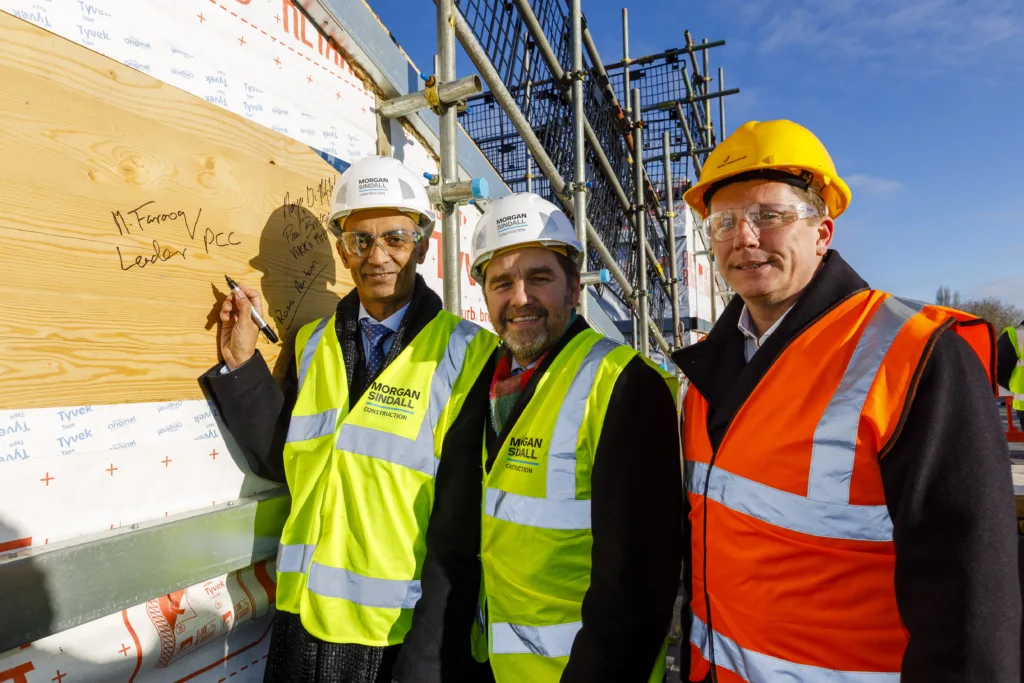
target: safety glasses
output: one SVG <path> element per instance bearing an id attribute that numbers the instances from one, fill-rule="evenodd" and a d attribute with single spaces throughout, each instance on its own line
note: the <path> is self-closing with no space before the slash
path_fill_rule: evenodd
<path id="1" fill-rule="evenodd" d="M 378 234 L 373 234 L 362 232 L 342 232 L 341 237 L 342 245 L 346 252 L 357 257 L 368 256 L 376 243 L 389 255 L 393 256 L 410 252 L 424 237 L 420 232 L 403 229 L 396 229 Z"/>
<path id="2" fill-rule="evenodd" d="M 763 231 L 768 231 L 787 226 L 799 220 L 820 215 L 819 211 L 812 205 L 802 202 L 793 204 L 752 204 L 742 209 L 732 209 L 711 213 L 702 222 L 701 227 L 705 235 L 717 241 L 724 241 L 732 239 L 742 219 L 745 218 L 752 225 L 757 236 Z"/>

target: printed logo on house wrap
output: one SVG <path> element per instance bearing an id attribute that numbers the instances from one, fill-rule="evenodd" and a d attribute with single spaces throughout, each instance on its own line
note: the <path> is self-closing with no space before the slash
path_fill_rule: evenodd
<path id="1" fill-rule="evenodd" d="M 132 416 L 128 418 L 116 418 L 107 425 L 107 429 L 111 431 L 118 430 L 133 424 L 137 423 L 137 416 Z"/>
<path id="2" fill-rule="evenodd" d="M 7 418 L 0 423 L 0 438 L 6 438 L 6 444 L 4 450 L 0 451 L 0 463 L 29 459 L 29 455 L 23 435 L 32 431 L 24 412 L 16 412 L 7 414 Z"/>
<path id="3" fill-rule="evenodd" d="M 499 218 L 496 224 L 497 236 L 502 237 L 524 231 L 528 226 L 528 218 L 526 213 L 519 213 Z"/>
<path id="4" fill-rule="evenodd" d="M 538 462 L 537 450 L 543 448 L 543 438 L 525 436 L 520 438 L 511 437 L 509 441 L 509 447 L 506 454 L 506 468 L 530 474 L 534 472 Z"/>
<path id="5" fill-rule="evenodd" d="M 178 422 L 173 424 L 158 428 L 157 431 L 157 435 L 159 436 L 164 434 L 176 432 L 182 428 L 182 422 Z"/>
<path id="6" fill-rule="evenodd" d="M 371 414 L 380 415 L 406 421 L 410 415 L 414 415 L 416 411 L 415 402 L 421 400 L 421 392 L 403 387 L 397 387 L 374 381 L 367 395 L 364 411 Z"/>
<path id="7" fill-rule="evenodd" d="M 15 9 L 12 13 L 18 18 L 45 28 L 53 28 L 46 13 L 43 9 L 38 7 L 33 11 L 29 12 Z"/>
<path id="8" fill-rule="evenodd" d="M 369 178 L 362 178 L 358 180 L 358 192 L 360 197 L 384 195 L 388 192 L 388 179 L 384 177 L 371 177 Z"/>

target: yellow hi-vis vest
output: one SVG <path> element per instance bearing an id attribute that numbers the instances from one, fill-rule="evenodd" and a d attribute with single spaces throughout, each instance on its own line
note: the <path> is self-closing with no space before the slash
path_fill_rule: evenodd
<path id="1" fill-rule="evenodd" d="M 333 316 L 303 326 L 295 340 L 299 387 L 284 450 L 284 465 L 291 497 L 291 511 L 283 530 L 277 561 L 277 608 L 300 616 L 305 630 L 327 642 L 384 646 L 401 643 L 410 627 L 413 609 L 420 596 L 420 577 L 425 551 L 425 534 L 434 499 L 434 478 L 444 437 L 463 405 L 467 394 L 497 345 L 496 336 L 443 310 L 421 331 L 367 389 L 350 411 L 345 364 Z"/>
<path id="2" fill-rule="evenodd" d="M 497 683 L 556 683 L 560 678 L 581 625 L 581 605 L 591 579 L 591 474 L 610 396 L 620 374 L 638 352 L 587 329 L 569 341 L 537 383 L 535 393 L 509 433 L 485 479 L 481 551 L 486 609 L 479 610 L 474 632 L 474 654 L 481 660 L 482 628 L 487 632 L 486 652 Z M 667 639 L 652 666 L 651 682 L 663 680 Z M 677 380 L 651 364 L 666 380 L 667 399 L 674 402 Z M 481 624 L 485 610 L 488 624 Z"/>
<path id="3" fill-rule="evenodd" d="M 1017 353 L 1017 360 L 1016 365 L 1013 370 L 1007 387 L 1013 394 L 1013 400 L 1012 407 L 1017 410 L 1024 411 L 1024 325 L 1017 328 L 1011 327 L 1006 328 L 1006 332 Z"/>

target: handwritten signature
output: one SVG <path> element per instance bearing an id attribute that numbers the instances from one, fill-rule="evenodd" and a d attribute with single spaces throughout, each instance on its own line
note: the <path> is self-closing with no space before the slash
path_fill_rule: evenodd
<path id="1" fill-rule="evenodd" d="M 124 256 L 121 252 L 120 247 L 116 247 L 122 271 L 128 271 L 136 267 L 141 269 L 153 264 L 165 262 L 176 256 L 180 256 L 185 261 L 187 248 L 180 250 L 174 249 L 170 247 L 161 247 L 157 239 L 152 240 L 153 254 L 149 256 L 138 255 L 126 265 L 124 260 Z"/>

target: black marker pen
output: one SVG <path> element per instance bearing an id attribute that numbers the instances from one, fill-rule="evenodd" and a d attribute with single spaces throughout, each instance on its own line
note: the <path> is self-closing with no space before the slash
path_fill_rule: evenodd
<path id="1" fill-rule="evenodd" d="M 260 329 L 266 337 L 272 343 L 278 343 L 278 337 L 262 318 L 255 307 L 251 307 L 251 317 L 260 327 Z M 243 294 L 236 283 L 229 277 L 225 274 L 225 278 L 230 289 L 234 292 L 238 292 Z"/>

